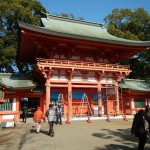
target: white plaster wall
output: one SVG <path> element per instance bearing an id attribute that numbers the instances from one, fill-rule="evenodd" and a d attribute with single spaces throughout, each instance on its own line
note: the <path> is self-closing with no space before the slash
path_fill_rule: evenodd
<path id="1" fill-rule="evenodd" d="M 12 111 L 16 111 L 16 98 L 13 99 L 12 107 Z"/>
<path id="2" fill-rule="evenodd" d="M 74 81 L 82 81 L 82 77 L 75 77 L 71 80 Z"/>
<path id="3" fill-rule="evenodd" d="M 96 82 L 98 81 L 94 78 L 90 77 L 89 79 L 88 77 L 88 81 L 92 82 Z"/>
<path id="4" fill-rule="evenodd" d="M 2 115 L 2 120 L 5 119 L 14 119 L 14 115 Z"/>
<path id="5" fill-rule="evenodd" d="M 132 98 L 132 108 L 134 108 L 134 98 Z"/>
<path id="6" fill-rule="evenodd" d="M 100 81 L 104 83 L 106 82 L 106 78 L 104 78 Z"/>
<path id="7" fill-rule="evenodd" d="M 66 77 L 64 76 L 60 76 L 60 80 L 63 81 L 67 81 Z"/>
<path id="8" fill-rule="evenodd" d="M 94 107 L 94 115 L 98 115 L 98 107 Z"/>
<path id="9" fill-rule="evenodd" d="M 131 101 L 132 105 L 132 108 L 131 109 L 135 108 L 134 107 L 134 98 L 132 98 L 132 103 Z M 134 114 L 136 114 L 136 111 L 134 110 L 131 112 Z"/>
<path id="10" fill-rule="evenodd" d="M 114 82 L 113 81 L 113 80 L 109 78 L 107 81 L 110 83 Z"/>
<path id="11" fill-rule="evenodd" d="M 58 76 L 54 76 L 49 79 L 51 80 L 58 80 Z"/>

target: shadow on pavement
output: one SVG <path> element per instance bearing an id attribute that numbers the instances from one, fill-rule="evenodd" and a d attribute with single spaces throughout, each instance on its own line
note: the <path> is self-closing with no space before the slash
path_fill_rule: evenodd
<path id="1" fill-rule="evenodd" d="M 107 142 L 105 147 L 107 148 L 104 149 L 97 147 L 93 150 L 107 150 L 105 149 L 110 150 L 132 150 L 136 149 L 137 145 L 137 141 L 136 137 L 134 137 L 130 134 L 130 130 L 129 128 L 127 129 L 118 129 L 115 131 L 114 131 L 107 129 L 100 129 L 104 131 L 104 133 L 93 133 L 92 135 L 99 138 L 110 140 L 112 140 L 116 142 L 120 143 L 122 144 L 111 144 L 107 145 Z M 136 148 L 131 148 L 131 147 L 135 147 Z M 115 137 L 119 137 L 119 139 L 117 138 Z"/>
<path id="2" fill-rule="evenodd" d="M 39 132 L 46 135 L 48 135 L 48 131 L 42 130 Z M 36 133 L 36 129 L 30 129 L 30 133 Z"/>

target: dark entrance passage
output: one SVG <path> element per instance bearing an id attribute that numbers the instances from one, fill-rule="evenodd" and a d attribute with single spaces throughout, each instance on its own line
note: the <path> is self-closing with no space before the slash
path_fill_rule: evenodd
<path id="1" fill-rule="evenodd" d="M 28 108 L 28 116 L 26 116 L 30 118 L 33 117 L 34 113 L 36 110 L 38 105 L 40 105 L 40 101 L 39 98 L 35 97 L 32 97 L 28 98 L 21 98 L 21 111 L 23 107 L 25 104 Z M 22 116 L 21 117 L 22 119 Z"/>

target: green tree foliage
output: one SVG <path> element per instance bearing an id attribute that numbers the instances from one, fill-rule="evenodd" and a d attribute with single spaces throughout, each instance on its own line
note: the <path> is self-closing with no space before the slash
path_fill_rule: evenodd
<path id="1" fill-rule="evenodd" d="M 45 8 L 41 5 L 41 3 L 35 0 L 0 0 L 0 72 L 12 72 L 16 71 L 16 67 L 14 70 L 14 66 L 16 66 L 16 58 L 18 46 L 19 37 L 18 36 L 18 28 L 17 21 L 18 19 L 27 23 L 34 25 L 39 25 L 41 24 L 40 20 L 41 16 L 41 12 L 46 12 Z M 22 72 L 24 68 L 26 69 L 27 67 L 24 67 L 27 65 L 17 63 L 19 71 Z"/>
<path id="2" fill-rule="evenodd" d="M 150 16 L 147 11 L 144 10 L 144 8 L 139 8 L 133 11 L 130 9 L 115 9 L 111 12 L 113 13 L 108 15 L 104 18 L 105 24 L 106 22 L 108 32 L 113 35 L 118 37 L 131 40 L 150 41 Z M 150 50 L 148 50 L 138 54 L 132 58 L 123 62 L 119 62 L 122 64 L 128 64 L 131 66 L 132 72 L 129 76 L 129 78 L 148 79 L 150 78 L 150 74 L 148 72 L 150 69 Z"/>

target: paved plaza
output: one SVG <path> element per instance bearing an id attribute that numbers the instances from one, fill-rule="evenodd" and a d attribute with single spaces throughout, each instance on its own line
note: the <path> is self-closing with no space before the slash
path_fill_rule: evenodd
<path id="1" fill-rule="evenodd" d="M 26 124 L 20 121 L 21 126 L 16 128 L 3 128 L 0 134 L 0 150 L 137 150 L 137 145 L 138 139 L 130 134 L 130 130 L 132 122 L 132 118 L 125 122 L 123 119 L 112 119 L 111 122 L 108 122 L 104 119 L 97 120 L 93 120 L 90 124 L 85 120 L 71 121 L 71 124 L 67 124 L 63 121 L 63 125 L 55 125 L 54 128 L 55 132 L 55 136 L 51 137 L 47 135 L 48 131 L 48 126 L 47 122 L 42 122 L 42 128 L 41 133 L 37 134 L 35 133 L 35 129 L 32 119 L 28 119 Z M 145 146 L 145 150 L 150 150 L 150 138 Z"/>

